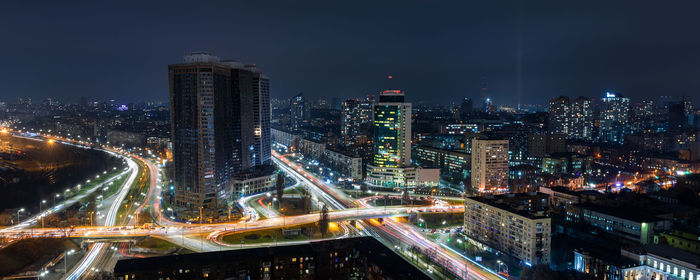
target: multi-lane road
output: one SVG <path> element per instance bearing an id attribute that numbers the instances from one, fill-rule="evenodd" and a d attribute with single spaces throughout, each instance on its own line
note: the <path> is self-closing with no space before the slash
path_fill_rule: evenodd
<path id="1" fill-rule="evenodd" d="M 412 226 L 401 223 L 393 219 L 384 219 L 384 223 L 378 224 L 367 223 L 367 226 L 376 232 L 380 232 L 379 236 L 373 235 L 382 239 L 392 239 L 389 244 L 402 244 L 406 247 L 418 248 L 419 251 L 441 266 L 450 271 L 453 277 L 465 279 L 506 279 L 491 270 L 467 259 L 452 250 L 448 247 L 437 244 L 427 239 Z M 321 197 L 333 206 L 341 209 L 350 206 L 358 205 L 367 209 L 377 209 L 368 204 L 372 197 L 354 200 L 335 188 L 327 185 L 295 163 L 287 160 L 285 156 L 272 151 L 276 161 L 286 172 L 291 173 L 305 181 L 317 191 L 325 193 Z M 426 209 L 420 209 L 421 212 L 429 209 L 433 211 L 442 209 L 446 211 L 463 211 L 463 208 L 443 205 L 430 207 Z"/>
<path id="2" fill-rule="evenodd" d="M 71 232 L 71 237 L 83 237 L 95 241 L 82 259 L 70 271 L 64 279 L 80 279 L 89 278 L 97 271 L 112 268 L 116 253 L 108 242 L 141 236 L 153 236 L 165 239 L 195 251 L 208 251 L 270 245 L 264 244 L 236 246 L 222 242 L 221 237 L 229 234 L 255 230 L 281 228 L 318 222 L 320 215 L 316 213 L 284 217 L 273 211 L 256 211 L 249 206 L 254 205 L 265 195 L 245 198 L 240 201 L 247 214 L 245 220 L 228 223 L 206 224 L 185 224 L 170 220 L 161 207 L 161 185 L 158 166 L 150 161 L 136 156 L 120 153 L 129 166 L 120 176 L 129 175 L 128 179 L 121 185 L 119 191 L 106 201 L 111 202 L 100 226 L 78 227 Z M 403 244 L 394 248 L 400 253 L 410 248 L 416 250 L 429 258 L 444 269 L 440 271 L 432 267 L 428 269 L 428 273 L 435 273 L 435 277 L 446 277 L 469 279 L 505 279 L 491 270 L 469 261 L 449 248 L 429 240 L 412 225 L 402 223 L 392 218 L 383 219 L 384 223 L 364 222 L 372 218 L 406 216 L 413 212 L 422 211 L 459 212 L 463 211 L 462 207 L 437 204 L 432 206 L 418 207 L 397 206 L 391 207 L 374 207 L 367 202 L 378 197 L 371 197 L 355 200 L 332 186 L 326 184 L 284 156 L 273 151 L 273 161 L 285 172 L 296 179 L 295 187 L 301 185 L 306 187 L 319 209 L 324 205 L 332 209 L 329 213 L 330 220 L 338 222 L 343 231 L 340 238 L 352 235 L 371 235 L 388 245 L 395 244 Z M 47 213 L 59 211 L 80 198 L 66 201 L 15 226 L 0 230 L 0 236 L 15 237 L 21 236 L 40 237 L 52 236 L 59 237 L 65 234 L 64 230 L 52 228 L 39 228 L 27 229 Z M 122 215 L 132 215 L 127 219 L 119 219 L 120 209 L 140 171 L 137 160 L 146 168 L 150 177 L 148 190 L 137 204 L 138 207 L 131 207 Z M 136 227 L 136 213 L 153 216 L 157 226 L 149 228 Z M 349 225 L 350 220 L 358 221 L 354 227 Z M 102 184 L 112 182 L 113 177 Z M 284 242 L 284 244 L 292 244 L 296 242 Z M 105 151 L 115 153 L 120 151 Z"/>
<path id="3" fill-rule="evenodd" d="M 107 213 L 104 225 L 108 227 L 113 226 L 117 223 L 117 216 L 119 209 L 127 194 L 129 193 L 130 187 L 134 182 L 138 174 L 139 168 L 135 161 L 127 157 L 126 159 L 130 171 L 130 175 L 120 188 L 116 195 L 116 196 Z M 79 279 L 84 275 L 93 267 L 93 263 L 102 255 L 107 247 L 106 243 L 99 242 L 101 243 L 94 243 L 85 255 L 75 267 L 69 273 L 66 278 L 72 280 Z"/>

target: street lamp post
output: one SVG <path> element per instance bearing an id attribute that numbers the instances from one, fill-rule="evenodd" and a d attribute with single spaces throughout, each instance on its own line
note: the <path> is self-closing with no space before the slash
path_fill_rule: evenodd
<path id="1" fill-rule="evenodd" d="M 232 205 L 229 205 L 228 208 L 228 221 L 230 222 L 231 219 L 231 215 Z"/>
<path id="2" fill-rule="evenodd" d="M 497 269 L 499 273 L 502 272 L 501 267 L 502 266 L 506 267 L 504 268 L 506 269 L 502 271 L 506 273 L 507 275 L 508 273 L 508 268 L 506 264 L 500 260 L 497 260 L 498 268 L 499 269 Z"/>
<path id="3" fill-rule="evenodd" d="M 20 222 L 20 212 L 22 212 L 26 209 L 22 208 L 18 210 L 17 213 L 17 224 L 21 223 Z"/>
<path id="4" fill-rule="evenodd" d="M 74 252 L 75 252 L 74 249 L 72 249 L 69 251 L 66 249 L 64 257 L 64 275 L 67 274 L 67 261 L 68 261 L 67 257 Z"/>
<path id="5" fill-rule="evenodd" d="M 44 218 L 43 218 L 44 216 L 42 212 L 42 204 L 45 204 L 46 202 L 46 200 L 42 200 L 39 205 L 40 207 L 39 215 L 40 215 L 41 222 L 42 226 L 40 227 L 44 228 Z"/>

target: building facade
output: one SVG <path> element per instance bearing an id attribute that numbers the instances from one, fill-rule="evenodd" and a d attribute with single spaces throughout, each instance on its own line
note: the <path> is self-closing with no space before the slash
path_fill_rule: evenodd
<path id="1" fill-rule="evenodd" d="M 551 246 L 551 218 L 546 216 L 544 211 L 530 211 L 525 203 L 535 201 L 546 206 L 547 196 L 543 194 L 529 193 L 522 194 L 511 194 L 492 197 L 471 197 L 465 198 L 465 206 L 464 225 L 465 233 L 470 237 L 501 251 L 511 255 L 521 260 L 527 264 L 544 264 L 549 263 Z"/>
<path id="2" fill-rule="evenodd" d="M 303 93 L 300 93 L 292 97 L 289 108 L 290 110 L 290 127 L 293 129 L 297 129 L 301 127 L 305 122 L 308 118 L 308 110 Z"/>
<path id="3" fill-rule="evenodd" d="M 173 148 L 175 199 L 175 206 L 195 210 L 201 207 L 211 211 L 217 207 L 219 195 L 224 192 L 234 174 L 257 165 L 266 164 L 270 158 L 269 79 L 254 68 L 234 61 L 222 61 L 217 57 L 207 53 L 193 53 L 184 57 L 184 63 L 169 65 L 170 108 L 171 120 L 171 136 Z"/>
<path id="4" fill-rule="evenodd" d="M 479 194 L 498 193 L 504 193 L 508 192 L 508 184 L 509 140 L 474 139 L 472 140 L 471 161 L 471 185 L 474 192 Z"/>
<path id="5" fill-rule="evenodd" d="M 469 177 L 471 158 L 470 154 L 457 151 L 440 149 L 426 146 L 418 146 L 415 150 L 414 157 L 416 164 L 426 167 L 440 168 L 442 175 L 448 180 L 455 183 L 465 180 Z"/>
<path id="6" fill-rule="evenodd" d="M 404 101 L 405 96 L 403 91 L 397 90 L 386 90 L 380 93 L 378 102 L 374 106 L 374 137 L 373 160 L 367 167 L 367 176 L 369 181 L 374 184 L 387 187 L 398 187 L 406 185 L 410 185 L 409 181 L 415 169 L 411 170 L 401 170 L 411 165 L 411 130 L 412 108 L 411 104 Z"/>
<path id="7" fill-rule="evenodd" d="M 341 134 L 346 145 L 352 145 L 357 143 L 358 137 L 370 136 L 373 117 L 373 113 L 372 109 L 374 100 L 370 95 L 366 99 L 347 99 L 342 104 Z"/>
<path id="8" fill-rule="evenodd" d="M 600 137 L 600 141 L 615 144 L 624 144 L 624 138 L 629 132 L 629 111 L 630 99 L 628 98 L 622 97 L 614 93 L 606 92 L 606 95 L 601 100 L 600 118 L 599 123 Z"/>
<path id="9" fill-rule="evenodd" d="M 570 116 L 571 112 L 570 107 L 571 106 L 569 97 L 564 96 L 560 96 L 549 101 L 548 128 L 548 132 L 554 134 L 569 134 Z"/>
<path id="10" fill-rule="evenodd" d="M 569 138 L 581 140 L 593 140 L 594 118 L 594 113 L 591 99 L 586 97 L 578 97 L 571 102 L 570 109 L 571 111 L 569 119 Z"/>

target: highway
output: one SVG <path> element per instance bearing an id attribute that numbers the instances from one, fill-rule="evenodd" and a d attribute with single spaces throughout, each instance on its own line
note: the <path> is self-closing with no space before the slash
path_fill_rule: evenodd
<path id="1" fill-rule="evenodd" d="M 505 279 L 505 278 L 477 263 L 474 263 L 443 246 L 434 243 L 427 239 L 421 234 L 414 230 L 412 226 L 405 225 L 393 219 L 384 219 L 384 224 L 370 224 L 369 226 L 379 230 L 395 239 L 389 242 L 395 244 L 403 244 L 417 248 L 424 254 L 452 272 L 453 276 L 456 276 L 462 279 Z M 281 155 L 273 151 L 273 155 L 277 164 L 282 167 L 286 172 L 297 173 L 295 176 L 299 177 L 312 186 L 315 186 L 317 191 L 321 191 L 326 194 L 321 196 L 327 200 L 336 200 L 330 203 L 335 207 L 344 208 L 344 205 L 351 205 L 357 203 L 366 209 L 376 209 L 366 202 L 373 198 L 366 198 L 356 201 L 354 201 L 343 193 L 325 184 L 296 164 L 291 162 Z M 439 208 L 444 208 L 452 210 L 458 209 L 464 211 L 458 207 L 436 206 Z M 428 208 L 433 209 L 436 207 L 429 207 Z M 428 273 L 433 273 L 429 269 Z"/>
<path id="2" fill-rule="evenodd" d="M 251 205 L 259 208 L 265 205 L 259 205 L 264 194 L 246 197 L 239 201 L 246 214 L 244 220 L 228 223 L 206 224 L 185 224 L 170 220 L 161 208 L 161 187 L 158 168 L 154 163 L 133 155 L 133 159 L 122 154 L 129 167 L 119 175 L 130 174 L 112 199 L 102 225 L 87 227 L 77 227 L 70 233 L 70 237 L 82 237 L 95 242 L 83 258 L 73 268 L 65 279 L 75 279 L 90 278 L 94 272 L 111 268 L 115 260 L 114 255 L 116 247 L 108 246 L 108 242 L 142 236 L 152 236 L 168 240 L 174 243 L 195 251 L 211 251 L 258 246 L 266 246 L 303 243 L 309 241 L 300 241 L 265 244 L 226 244 L 220 240 L 222 236 L 234 233 L 315 223 L 320 219 L 319 213 L 284 217 L 279 215 L 276 211 L 255 211 Z M 329 206 L 329 219 L 338 223 L 344 232 L 335 238 L 342 238 L 353 235 L 371 235 L 388 245 L 399 244 L 394 249 L 406 254 L 407 248 L 416 249 L 447 269 L 452 275 L 464 279 L 505 279 L 477 263 L 469 262 L 457 252 L 428 240 L 412 226 L 398 222 L 395 217 L 406 216 L 414 212 L 463 212 L 463 206 L 450 206 L 439 200 L 432 206 L 410 207 L 406 206 L 374 207 L 369 204 L 370 200 L 380 198 L 380 196 L 369 197 L 357 200 L 326 184 L 299 166 L 273 151 L 273 160 L 282 170 L 296 179 L 295 186 L 304 185 L 311 195 L 318 209 L 325 205 Z M 157 226 L 149 228 L 136 227 L 136 217 L 132 216 L 125 220 L 118 221 L 119 210 L 139 173 L 139 167 L 135 160 L 141 161 L 147 168 L 150 175 L 149 190 L 143 193 L 143 200 L 123 214 L 151 214 Z M 27 229 L 43 215 L 62 209 L 74 201 L 67 200 L 53 208 L 31 218 L 16 226 L 0 230 L 0 236 L 11 237 L 62 237 L 65 233 L 63 229 L 49 228 Z M 435 277 L 444 277 L 443 273 L 429 266 L 427 272 Z M 356 220 L 356 227 L 349 226 L 349 220 Z M 378 223 L 374 218 L 385 218 L 383 223 Z M 102 184 L 115 180 L 116 176 Z M 262 219 L 257 212 L 267 217 Z M 149 208 L 150 213 L 142 211 Z M 118 151 L 106 151 L 114 154 Z"/>
<path id="3" fill-rule="evenodd" d="M 132 159 L 126 158 L 129 168 L 131 172 L 127 180 L 124 182 L 116 196 L 116 198 L 110 207 L 106 216 L 105 227 L 114 226 L 117 221 L 117 216 L 119 209 L 131 186 L 138 175 L 139 167 Z M 100 255 L 106 247 L 106 243 L 95 243 L 88 251 L 78 264 L 73 268 L 65 279 L 73 280 L 81 278 L 92 266 L 95 261 Z"/>

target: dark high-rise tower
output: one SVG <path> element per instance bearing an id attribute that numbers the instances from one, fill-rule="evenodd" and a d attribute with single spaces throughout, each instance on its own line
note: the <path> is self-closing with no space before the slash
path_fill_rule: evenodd
<path id="1" fill-rule="evenodd" d="M 459 109 L 460 113 L 460 119 L 464 120 L 472 113 L 473 109 L 473 103 L 471 99 L 472 98 L 469 98 L 465 97 L 460 105 Z"/>
<path id="2" fill-rule="evenodd" d="M 569 134 L 570 103 L 570 99 L 565 96 L 560 96 L 560 97 L 549 100 L 548 121 L 548 129 L 549 133 L 554 134 Z"/>
<path id="3" fill-rule="evenodd" d="M 269 161 L 270 156 L 269 91 L 269 80 L 254 68 L 234 61 L 220 61 L 218 57 L 205 53 L 194 53 L 184 57 L 184 63 L 169 66 L 171 126 L 174 165 L 175 205 L 193 210 L 198 208 L 213 209 L 217 206 L 217 194 L 227 186 L 235 173 Z"/>
<path id="4" fill-rule="evenodd" d="M 307 108 L 305 103 L 305 99 L 303 93 L 300 93 L 292 97 L 290 105 L 290 124 L 292 129 L 297 129 L 301 127 L 307 118 Z"/>

